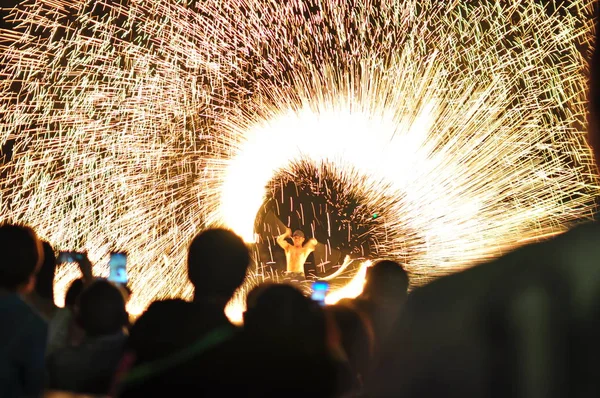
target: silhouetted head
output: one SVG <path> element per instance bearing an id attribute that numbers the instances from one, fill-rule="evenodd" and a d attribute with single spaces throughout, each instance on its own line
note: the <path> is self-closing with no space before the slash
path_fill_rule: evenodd
<path id="1" fill-rule="evenodd" d="M 83 278 L 78 278 L 72 282 L 67 291 L 65 297 L 65 307 L 74 308 L 78 301 L 80 295 L 83 290 L 84 286 Z"/>
<path id="2" fill-rule="evenodd" d="M 44 256 L 43 261 L 36 278 L 35 291 L 42 298 L 53 301 L 54 297 L 53 290 L 56 265 L 56 258 L 54 250 L 48 241 L 42 241 Z"/>
<path id="3" fill-rule="evenodd" d="M 304 233 L 300 230 L 295 230 L 292 235 L 292 239 L 294 243 L 295 246 L 302 246 L 303 242 L 305 241 L 305 237 Z"/>
<path id="4" fill-rule="evenodd" d="M 382 260 L 367 269 L 366 279 L 363 294 L 369 298 L 374 298 L 391 299 L 402 298 L 406 296 L 409 282 L 408 275 L 401 265 L 396 262 L 388 260 Z"/>
<path id="5" fill-rule="evenodd" d="M 255 287 L 249 291 L 246 297 L 246 308 L 254 308 L 256 305 L 258 299 L 264 290 L 272 286 L 276 285 L 278 284 L 270 281 L 266 281 Z"/>
<path id="6" fill-rule="evenodd" d="M 30 227 L 18 225 L 4 224 L 0 226 L 0 287 L 9 291 L 25 293 L 31 292 L 35 285 L 35 279 L 44 257 L 41 241 L 37 237 L 36 233 Z"/>
<path id="7" fill-rule="evenodd" d="M 265 286 L 258 286 L 255 293 L 251 292 L 247 301 L 247 309 L 244 315 L 244 328 L 251 334 L 264 337 L 274 343 L 281 343 L 295 346 L 299 349 L 318 350 L 326 346 L 326 323 L 324 313 L 317 304 L 305 296 L 294 286 L 286 284 L 270 284 Z"/>
<path id="8" fill-rule="evenodd" d="M 243 358 L 245 366 L 242 371 L 249 381 L 250 395 L 265 397 L 323 397 L 342 396 L 353 380 L 341 363 L 338 363 L 332 353 L 328 338 L 329 326 L 324 312 L 318 304 L 305 296 L 294 285 L 269 283 L 257 287 L 250 292 L 247 299 L 247 309 L 244 317 L 243 342 L 248 351 L 247 358 Z M 252 381 L 267 377 L 266 381 L 257 383 Z"/>
<path id="9" fill-rule="evenodd" d="M 106 280 L 96 280 L 89 286 L 83 290 L 79 298 L 78 317 L 78 321 L 88 336 L 93 337 L 108 335 L 122 331 L 124 326 L 128 324 L 128 315 L 126 311 L 124 294 L 120 288 L 111 282 Z"/>
<path id="10" fill-rule="evenodd" d="M 204 297 L 218 297 L 229 299 L 244 281 L 250 261 L 249 250 L 241 238 L 231 231 L 224 229 L 208 229 L 197 235 L 190 244 L 188 255 L 188 276 L 195 289 L 195 298 Z"/>

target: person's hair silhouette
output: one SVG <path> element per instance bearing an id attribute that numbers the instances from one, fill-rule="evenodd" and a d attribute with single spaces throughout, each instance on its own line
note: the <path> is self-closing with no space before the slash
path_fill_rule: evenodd
<path id="1" fill-rule="evenodd" d="M 190 245 L 188 255 L 188 276 L 195 289 L 194 301 L 211 301 L 219 304 L 224 308 L 226 304 L 243 282 L 250 262 L 249 250 L 243 240 L 229 229 L 212 228 L 204 231 L 195 236 Z"/>

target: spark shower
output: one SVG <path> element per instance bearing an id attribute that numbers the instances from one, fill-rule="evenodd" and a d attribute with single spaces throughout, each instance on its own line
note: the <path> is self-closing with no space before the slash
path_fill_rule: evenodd
<path id="1" fill-rule="evenodd" d="M 106 276 L 108 253 L 115 249 L 129 251 L 133 312 L 140 312 L 152 299 L 191 295 L 184 264 L 187 245 L 198 231 L 213 224 L 231 228 L 255 248 L 256 264 L 243 291 L 264 278 L 262 252 L 277 250 L 268 242 L 276 232 L 268 226 L 306 219 L 305 232 L 317 234 L 328 255 L 341 254 L 324 269 L 330 273 L 352 263 L 337 280 L 337 298 L 358 293 L 366 264 L 378 258 L 394 258 L 405 263 L 414 284 L 479 263 L 525 243 L 564 231 L 572 224 L 592 217 L 598 182 L 585 141 L 585 60 L 592 34 L 592 2 L 499 1 L 254 0 L 202 1 L 154 0 L 27 0 L 14 9 L 10 17 L 13 29 L 1 32 L 0 143 L 3 149 L 0 219 L 28 223 L 59 250 L 87 250 L 98 274 Z M 77 275 L 73 267 L 64 266 L 57 272 L 59 292 Z M 240 296 L 229 306 L 230 315 L 244 307 Z M 288 194 L 293 185 L 303 199 Z"/>

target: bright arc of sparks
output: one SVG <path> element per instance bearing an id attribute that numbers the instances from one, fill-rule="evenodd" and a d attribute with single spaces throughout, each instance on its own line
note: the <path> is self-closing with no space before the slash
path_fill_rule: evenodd
<path id="1" fill-rule="evenodd" d="M 371 261 L 367 260 L 360 264 L 358 270 L 347 284 L 340 288 L 333 291 L 326 296 L 325 301 L 326 304 L 329 305 L 335 304 L 339 301 L 345 298 L 354 298 L 361 294 L 363 290 L 364 286 L 367 269 L 372 265 Z"/>
<path id="2" fill-rule="evenodd" d="M 15 30 L 0 32 L 2 63 L 0 87 L 0 144 L 10 152 L 0 167 L 0 219 L 28 223 L 59 250 L 87 250 L 99 275 L 106 275 L 109 251 L 116 249 L 128 250 L 133 294 L 129 310 L 139 313 L 154 299 L 192 295 L 184 267 L 187 246 L 194 234 L 210 225 L 228 226 L 250 243 L 255 241 L 254 223 L 258 209 L 269 194 L 269 181 L 299 161 L 334 164 L 337 176 L 381 215 L 371 232 L 379 256 L 403 261 L 415 285 L 494 257 L 526 242 L 555 234 L 592 215 L 598 183 L 584 135 L 585 62 L 578 48 L 587 45 L 592 33 L 592 0 L 576 0 L 567 9 L 558 2 L 486 0 L 473 4 L 433 1 L 243 0 L 190 2 L 182 0 L 131 0 L 125 4 L 108 0 L 26 0 L 13 11 Z M 77 273 L 63 266 L 58 272 L 57 286 L 65 286 Z M 239 294 L 229 308 L 243 311 L 243 297 Z M 258 280 L 251 275 L 242 293 Z"/>

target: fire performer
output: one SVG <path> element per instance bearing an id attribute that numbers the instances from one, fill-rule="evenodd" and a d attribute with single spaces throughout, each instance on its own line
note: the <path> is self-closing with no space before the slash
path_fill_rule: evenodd
<path id="1" fill-rule="evenodd" d="M 296 230 L 292 233 L 291 228 L 286 228 L 285 232 L 277 237 L 277 243 L 284 249 L 286 257 L 286 274 L 293 279 L 305 280 L 304 264 L 309 254 L 313 252 L 318 243 L 316 239 L 310 238 L 304 245 L 305 239 L 305 234 L 300 230 Z M 293 242 L 293 245 L 286 241 L 287 238 L 291 238 Z"/>

